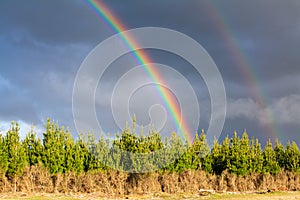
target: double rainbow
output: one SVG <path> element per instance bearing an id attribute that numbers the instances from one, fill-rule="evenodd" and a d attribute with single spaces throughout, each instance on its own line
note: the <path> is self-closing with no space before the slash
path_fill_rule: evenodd
<path id="1" fill-rule="evenodd" d="M 182 115 L 180 108 L 177 103 L 176 99 L 171 92 L 169 92 L 167 88 L 160 86 L 160 84 L 165 85 L 164 80 L 160 73 L 158 69 L 147 64 L 153 63 L 150 58 L 142 48 L 138 51 L 134 49 L 139 49 L 139 45 L 134 38 L 127 34 L 123 34 L 121 33 L 127 30 L 124 24 L 116 16 L 112 11 L 108 9 L 103 2 L 95 0 L 84 0 L 87 4 L 102 20 L 106 25 L 111 28 L 114 33 L 120 33 L 120 38 L 129 48 L 133 50 L 133 54 L 138 64 L 143 66 L 144 69 L 149 76 L 152 80 L 152 81 L 156 83 L 161 83 L 156 85 L 157 92 L 158 92 L 160 97 L 164 103 L 170 113 L 174 123 L 176 125 L 178 133 L 183 136 L 190 144 L 193 140 L 193 133 L 189 129 L 189 127 Z"/>

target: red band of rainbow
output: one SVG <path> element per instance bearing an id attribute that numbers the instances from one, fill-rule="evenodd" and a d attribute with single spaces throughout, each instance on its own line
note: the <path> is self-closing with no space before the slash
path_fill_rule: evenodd
<path id="1" fill-rule="evenodd" d="M 150 58 L 142 48 L 141 50 L 134 38 L 127 34 L 122 34 L 122 32 L 127 30 L 121 20 L 117 18 L 115 14 L 107 8 L 103 2 L 94 0 L 85 0 L 85 1 L 91 9 L 95 11 L 98 16 L 116 33 L 121 33 L 120 36 L 121 40 L 131 49 L 134 50 L 133 54 L 138 64 L 143 65 L 146 72 L 152 80 L 154 82 L 164 85 L 164 81 L 162 77 L 157 69 L 147 64 L 153 63 Z M 168 89 L 157 84 L 156 88 L 160 96 L 167 108 L 170 113 L 174 123 L 176 125 L 178 133 L 182 135 L 190 144 L 193 140 L 193 135 L 189 129 L 189 127 L 183 117 L 179 106 L 177 106 L 177 101 L 171 92 L 168 91 Z M 136 51 L 135 49 L 140 49 L 140 50 Z"/>

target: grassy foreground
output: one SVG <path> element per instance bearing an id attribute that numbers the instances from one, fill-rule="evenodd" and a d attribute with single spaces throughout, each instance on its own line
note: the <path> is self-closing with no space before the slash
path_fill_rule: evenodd
<path id="1" fill-rule="evenodd" d="M 273 192 L 275 193 L 257 194 L 215 194 L 207 196 L 194 195 L 186 194 L 179 194 L 175 195 L 163 194 L 134 196 L 130 196 L 130 195 L 111 198 L 96 194 L 80 194 L 74 195 L 52 194 L 46 194 L 28 195 L 21 193 L 14 194 L 10 193 L 0 195 L 0 199 L 9 199 L 32 200 L 67 200 L 90 199 L 146 199 L 170 199 L 174 200 L 185 199 L 218 199 L 223 200 L 221 199 L 240 200 L 238 199 L 247 200 L 283 200 L 300 199 L 300 192 Z"/>

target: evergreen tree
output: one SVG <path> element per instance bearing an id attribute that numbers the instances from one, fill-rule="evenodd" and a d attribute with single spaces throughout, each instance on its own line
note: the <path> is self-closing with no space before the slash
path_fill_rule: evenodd
<path id="1" fill-rule="evenodd" d="M 227 162 L 229 162 L 229 157 L 227 157 L 227 153 L 229 156 L 229 139 L 227 136 L 223 142 L 223 143 L 222 147 L 215 138 L 213 146 L 211 153 L 212 165 L 212 169 L 214 173 L 220 175 L 227 167 Z M 226 152 L 226 154 L 223 153 Z"/>
<path id="2" fill-rule="evenodd" d="M 103 170 L 108 169 L 108 167 L 110 160 L 109 156 L 110 148 L 110 141 L 109 136 L 106 140 L 103 135 L 100 135 L 100 137 L 96 145 L 95 154 L 96 159 L 98 159 L 100 163 L 102 171 Z"/>
<path id="3" fill-rule="evenodd" d="M 65 137 L 64 132 L 64 131 L 59 128 L 58 124 L 54 124 L 54 122 L 51 122 L 49 118 L 48 118 L 45 126 L 46 130 L 44 134 L 42 135 L 44 136 L 43 141 L 44 150 L 43 157 L 43 161 L 45 165 L 49 170 L 51 174 L 55 174 L 63 173 L 64 169 L 65 159 L 64 138 Z"/>
<path id="4" fill-rule="evenodd" d="M 274 150 L 276 158 L 277 161 L 279 165 L 282 169 L 286 167 L 286 160 L 285 149 L 281 142 L 277 139 L 276 140 Z"/>
<path id="5" fill-rule="evenodd" d="M 261 148 L 261 144 L 259 143 L 258 139 L 256 139 L 252 138 L 251 143 L 250 157 L 249 168 L 250 168 L 249 170 L 250 174 L 252 172 L 261 173 L 263 169 L 264 159 L 263 152 Z"/>
<path id="6" fill-rule="evenodd" d="M 41 141 L 39 137 L 37 140 L 36 136 L 36 132 L 35 134 L 33 126 L 30 131 L 26 136 L 22 144 L 24 148 L 24 150 L 26 154 L 27 161 L 30 166 L 32 166 L 34 165 L 42 162 L 43 146 Z"/>
<path id="7" fill-rule="evenodd" d="M 262 171 L 265 173 L 276 174 L 279 172 L 280 172 L 280 167 L 276 159 L 276 155 L 274 150 L 273 150 L 271 141 L 269 140 L 266 145 L 263 153 L 264 161 L 264 166 Z"/>
<path id="8" fill-rule="evenodd" d="M 20 140 L 19 131 L 19 127 L 18 123 L 13 122 L 12 121 L 10 130 L 7 132 L 4 141 L 4 145 L 6 153 L 8 160 L 8 166 L 6 174 L 14 180 L 14 190 L 16 193 L 16 185 L 17 179 L 23 172 L 27 164 L 26 160 L 27 160 L 25 151 L 22 147 L 22 144 Z"/>
<path id="9" fill-rule="evenodd" d="M 184 166 L 185 165 L 181 162 L 184 162 L 185 159 L 186 161 L 188 154 L 185 158 L 184 156 L 180 161 L 180 157 L 186 152 L 187 148 L 182 141 L 181 137 L 175 134 L 177 133 L 173 132 L 169 140 L 168 145 L 168 154 L 169 160 L 168 158 L 168 163 L 170 163 L 167 167 L 168 170 L 172 172 L 175 171 L 181 171 Z"/>
<path id="10" fill-rule="evenodd" d="M 7 171 L 8 167 L 8 157 L 7 152 L 2 134 L 0 134 L 0 178 L 3 178 L 5 175 Z"/>
<path id="11" fill-rule="evenodd" d="M 248 135 L 246 131 L 245 130 L 240 141 L 239 149 L 237 149 L 236 156 L 236 161 L 237 159 L 236 166 L 236 170 L 234 173 L 238 175 L 244 175 L 250 172 L 250 147 Z"/>
<path id="12" fill-rule="evenodd" d="M 298 172 L 300 172 L 300 156 L 298 147 L 296 143 L 294 142 L 290 143 L 289 141 L 286 146 L 285 155 L 286 160 L 285 163 L 285 169 L 289 171 Z"/>
<path id="13" fill-rule="evenodd" d="M 240 173 L 239 170 L 240 170 L 240 166 L 244 166 L 242 161 L 241 158 L 240 152 L 241 144 L 240 139 L 237 134 L 237 132 L 234 132 L 234 135 L 232 139 L 231 140 L 229 160 L 229 163 L 227 164 L 229 169 L 229 172 L 234 173 Z"/>
<path id="14" fill-rule="evenodd" d="M 97 157 L 97 142 L 94 134 L 89 133 L 87 136 L 87 145 L 89 152 L 87 155 L 86 159 L 86 170 L 90 170 L 97 171 L 97 170 L 101 169 L 101 165 L 100 161 Z"/>
<path id="15" fill-rule="evenodd" d="M 79 174 L 85 171 L 87 171 L 88 167 L 87 165 L 86 167 L 86 161 L 89 154 L 89 152 L 87 147 L 85 143 L 82 135 L 80 134 L 74 146 L 73 147 L 73 154 L 74 166 L 74 170 Z"/>
<path id="16" fill-rule="evenodd" d="M 64 172 L 69 172 L 76 171 L 75 167 L 75 163 L 74 156 L 73 156 L 75 152 L 74 153 L 74 149 L 75 143 L 74 145 L 74 140 L 69 131 L 67 130 L 65 134 L 63 135 L 64 137 L 64 150 L 65 154 L 64 156 L 65 160 L 64 165 Z"/>
<path id="17" fill-rule="evenodd" d="M 181 164 L 181 168 L 180 171 L 184 169 L 197 169 L 199 168 L 204 170 L 211 171 L 211 163 L 207 161 L 209 160 L 208 157 L 210 150 L 206 140 L 206 136 L 204 131 L 203 129 L 200 138 L 197 132 L 195 138 L 192 145 L 191 146 L 187 146 L 187 150 L 180 159 Z"/>

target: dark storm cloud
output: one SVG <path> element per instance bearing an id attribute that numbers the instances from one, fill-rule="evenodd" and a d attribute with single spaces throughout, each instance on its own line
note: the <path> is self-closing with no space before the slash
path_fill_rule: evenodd
<path id="1" fill-rule="evenodd" d="M 1 29 L 0 34 L 9 34 L 10 38 L 18 37 L 22 39 L 22 37 L 31 37 L 30 39 L 45 43 L 59 44 L 87 42 L 97 42 L 109 33 L 104 25 L 103 27 L 95 15 L 82 1 L 76 0 L 53 0 L 49 1 L 29 0 L 25 2 L 17 0 L 11 0 L 9 1 L 0 1 L 0 19 Z"/>
<path id="2" fill-rule="evenodd" d="M 85 54 L 89 52 L 89 48 L 82 45 L 75 45 L 59 47 L 54 47 L 44 46 L 40 48 L 24 47 L 16 47 L 6 41 L 1 42 L 6 48 L 0 56 L 1 64 L 0 92 L 1 94 L 1 120 L 7 121 L 16 120 L 21 120 L 29 124 L 33 123 L 41 125 L 47 117 L 58 120 L 67 125 L 72 126 L 72 114 L 71 109 L 72 89 L 77 69 L 84 58 Z"/>
<path id="3" fill-rule="evenodd" d="M 206 49 L 218 66 L 224 80 L 229 103 L 229 113 L 224 130 L 225 134 L 230 133 L 236 129 L 241 133 L 245 127 L 250 134 L 267 140 L 264 124 L 260 123 L 262 110 L 271 110 L 277 114 L 284 113 L 285 119 L 276 119 L 281 129 L 289 133 L 287 137 L 295 139 L 300 129 L 295 120 L 297 120 L 300 89 L 300 58 L 299 54 L 300 44 L 300 1 L 287 0 L 243 1 L 234 0 L 202 1 L 195 0 L 189 1 L 174 0 L 170 1 L 153 0 L 149 1 L 131 0 L 126 1 L 120 0 L 108 1 L 103 1 L 128 28 L 134 28 L 152 26 L 170 28 L 184 33 L 196 40 Z M 96 45 L 114 33 L 80 0 L 53 0 L 49 1 L 31 0 L 24 1 L 12 0 L 1 0 L 0 5 L 0 88 L 1 102 L 0 106 L 1 120 L 9 121 L 14 118 L 29 122 L 42 123 L 47 116 L 73 127 L 71 106 L 73 82 L 80 64 L 92 49 Z M 147 50 L 154 61 L 172 66 L 185 76 L 192 83 L 200 102 L 204 116 L 209 119 L 209 95 L 202 79 L 189 64 L 173 55 L 163 52 Z M 123 74 L 119 66 L 112 66 L 107 72 L 107 78 L 101 81 L 107 85 L 101 93 L 97 94 L 98 103 L 103 96 L 107 99 L 115 80 Z M 255 99 L 258 94 L 253 94 L 244 74 L 239 70 L 243 67 L 237 61 L 237 57 L 245 63 L 252 75 L 252 87 L 258 87 L 259 95 L 267 96 L 266 105 L 260 108 Z M 100 118 L 108 124 L 114 124 L 110 121 L 105 121 L 109 113 L 109 105 L 98 105 Z M 228 41 L 234 41 L 233 46 L 240 55 L 233 54 Z M 207 127 L 207 118 L 199 124 Z M 115 65 L 120 65 L 121 59 Z M 224 25 L 218 24 L 216 20 Z"/>
<path id="4" fill-rule="evenodd" d="M 273 79 L 277 80 L 286 75 L 294 74 L 299 72 L 300 57 L 298 55 L 298 50 L 300 46 L 299 33 L 300 35 L 300 3 L 296 1 L 248 1 L 241 3 L 235 0 L 229 1 L 214 1 L 210 3 L 203 1 L 190 1 L 187 3 L 183 1 L 172 1 L 172 6 L 170 3 L 154 1 L 129 1 L 133 3 L 125 9 L 120 1 L 108 2 L 121 19 L 126 19 L 125 24 L 130 28 L 145 26 L 160 26 L 174 29 L 182 32 L 192 37 L 202 44 L 218 65 L 225 79 L 241 84 L 245 78 L 240 73 L 238 69 L 242 67 L 235 61 L 240 58 L 249 67 L 251 71 L 257 74 L 257 78 L 266 81 Z M 240 55 L 232 55 L 228 46 L 223 39 L 224 35 L 222 32 L 227 32 L 227 37 L 236 43 L 234 45 Z M 211 16 L 215 16 L 221 25 L 216 23 Z M 225 28 L 229 30 L 219 30 Z"/>
<path id="5" fill-rule="evenodd" d="M 220 68 L 227 68 L 223 72 L 223 76 L 240 81 L 239 76 L 235 76 L 237 65 L 220 37 L 219 32 L 219 25 L 214 23 L 210 16 L 215 14 L 209 7 L 218 10 L 219 19 L 229 26 L 233 33 L 228 37 L 233 37 L 238 43 L 238 47 L 247 58 L 252 66 L 262 78 L 278 78 L 279 74 L 293 73 L 298 70 L 299 57 L 296 51 L 300 45 L 298 38 L 300 32 L 299 15 L 300 7 L 298 1 L 262 1 L 249 1 L 241 3 L 234 1 L 217 1 L 211 3 L 196 1 L 185 2 L 181 1 L 173 1 L 171 6 L 169 2 L 151 1 L 128 1 L 126 8 L 121 1 L 106 1 L 107 4 L 129 28 L 148 26 L 161 26 L 181 31 L 191 36 L 204 46 L 213 57 Z M 29 1 L 24 5 L 14 1 L 3 1 L 1 7 L 1 23 L 11 31 L 11 37 L 21 37 L 23 44 L 29 44 L 31 40 L 36 40 L 61 44 L 73 42 L 98 42 L 111 34 L 94 13 L 81 1 L 69 1 Z M 23 36 L 17 35 L 24 32 Z M 275 63 L 279 67 L 274 67 Z"/>
<path id="6" fill-rule="evenodd" d="M 299 34 L 300 34 L 300 1 L 282 1 L 278 0 L 272 1 L 246 1 L 242 3 L 237 3 L 237 1 L 231 0 L 227 1 L 214 1 L 218 8 L 221 12 L 224 19 L 232 33 L 232 37 L 237 40 L 242 51 L 244 51 L 251 65 L 263 79 L 276 79 L 281 77 L 286 74 L 290 74 L 299 73 L 299 68 L 300 58 L 298 54 L 298 50 L 300 46 Z"/>
<path id="7" fill-rule="evenodd" d="M 36 112 L 34 103 L 33 103 L 31 98 L 26 97 L 26 92 L 22 91 L 21 88 L 16 88 L 16 87 L 12 85 L 10 81 L 0 76 L 0 83 L 1 87 L 0 89 L 1 97 L 1 102 L 0 106 L 1 114 L 1 120 L 6 120 L 10 121 L 15 119 L 28 120 L 28 119 L 32 120 L 32 122 L 38 123 L 40 122 Z M 20 102 L 21 98 L 23 103 L 21 105 Z"/>

